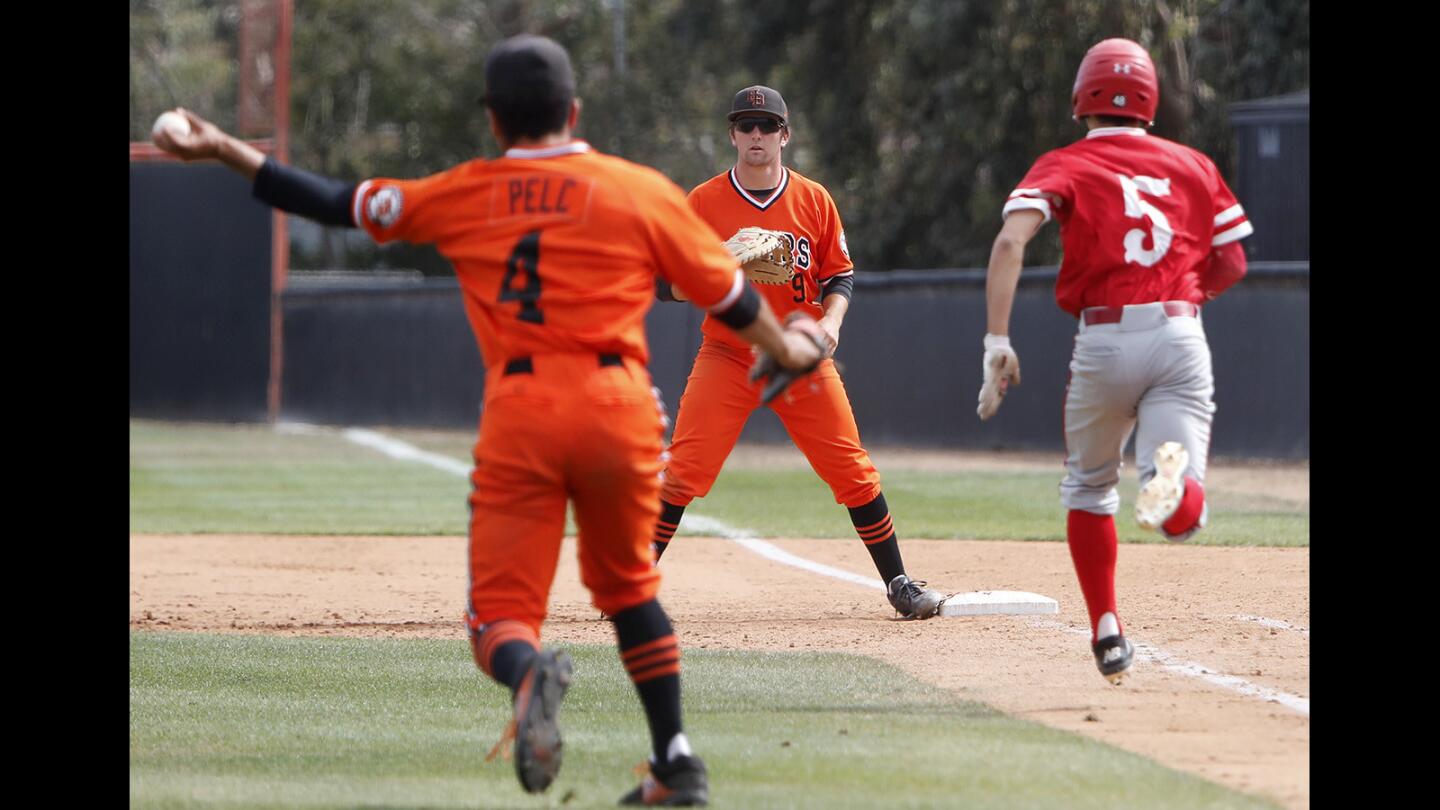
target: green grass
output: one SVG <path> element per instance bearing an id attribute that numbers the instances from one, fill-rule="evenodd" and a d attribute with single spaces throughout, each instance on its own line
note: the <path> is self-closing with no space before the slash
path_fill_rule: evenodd
<path id="1" fill-rule="evenodd" d="M 566 761 L 558 782 L 540 798 L 522 793 L 509 762 L 482 762 L 507 719 L 507 694 L 477 673 L 464 641 L 319 639 L 132 633 L 130 637 L 130 803 L 133 808 L 259 808 L 609 807 L 636 782 L 631 769 L 649 749 L 637 698 L 611 647 L 570 647 L 578 676 L 565 705 Z M 964 807 L 969 808 L 1270 807 L 1262 802 L 1094 741 L 1012 718 L 922 684 L 893 667 L 855 655 L 798 653 L 754 654 L 688 650 L 684 653 L 687 733 L 711 770 L 712 806 L 736 808 Z"/>
<path id="2" fill-rule="evenodd" d="M 227 533 L 463 535 L 466 531 L 468 479 L 419 464 L 399 462 L 333 435 L 318 436 L 278 434 L 267 426 L 193 425 L 132 421 L 130 425 L 130 530 L 139 533 Z"/>
<path id="3" fill-rule="evenodd" d="M 366 535 L 460 535 L 466 533 L 468 480 L 415 462 L 398 462 L 334 436 L 281 435 L 264 426 L 201 426 L 132 421 L 130 429 L 131 531 L 147 533 L 272 533 Z M 882 472 L 886 497 L 903 538 L 1064 540 L 1065 513 L 1058 501 L 1059 468 L 1051 472 L 935 472 L 892 467 Z M 827 486 L 808 469 L 747 469 L 738 465 L 726 468 L 707 497 L 696 501 L 691 510 L 767 537 L 853 538 L 847 512 L 836 504 Z M 1256 493 L 1212 490 L 1210 525 L 1189 543 L 1208 545 L 1309 546 L 1309 509 Z M 396 431 L 391 434 L 431 451 L 465 461 L 473 435 L 465 432 Z M 1123 542 L 1165 542 L 1122 518 L 1116 522 Z M 1134 478 L 1121 478 L 1122 506 L 1133 504 L 1136 487 Z"/>
<path id="4" fill-rule="evenodd" d="M 1064 540 L 1066 514 L 1059 502 L 1058 485 L 1063 472 L 943 472 L 894 469 L 883 472 L 884 492 L 901 538 Z M 768 537 L 854 537 L 846 509 L 836 504 L 828 487 L 810 470 L 770 471 L 727 468 L 707 496 L 694 502 L 690 509 Z M 1309 511 L 1282 500 L 1251 494 L 1207 491 L 1211 510 L 1207 528 L 1188 542 L 1197 545 L 1309 546 Z M 1134 504 L 1137 482 L 1121 478 L 1122 516 L 1115 522 L 1122 542 L 1165 543 L 1159 535 L 1139 529 L 1122 509 Z"/>

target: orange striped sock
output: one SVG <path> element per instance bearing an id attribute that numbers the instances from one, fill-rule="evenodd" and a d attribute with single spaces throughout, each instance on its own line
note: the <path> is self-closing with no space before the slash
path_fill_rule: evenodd
<path id="1" fill-rule="evenodd" d="M 883 581 L 887 584 L 897 576 L 905 573 L 892 518 L 883 494 L 879 493 L 871 502 L 861 506 L 849 508 L 850 516 L 858 536 L 865 545 Z"/>
<path id="2" fill-rule="evenodd" d="M 654 560 L 658 562 L 677 530 L 686 507 L 661 500 L 662 512 L 656 524 L 652 541 L 652 546 L 654 550 Z"/>
<path id="3" fill-rule="evenodd" d="M 514 620 L 500 620 L 483 626 L 477 631 L 471 630 L 472 653 L 479 668 L 494 680 L 509 687 L 513 691 L 517 689 L 539 648 L 538 636 L 528 624 Z"/>
<path id="4" fill-rule="evenodd" d="M 613 621 L 619 644 L 621 660 L 638 693 L 645 710 L 652 738 L 652 746 L 657 763 L 666 761 L 668 743 L 682 731 L 680 676 L 680 649 L 670 621 L 656 599 L 616 613 Z"/>

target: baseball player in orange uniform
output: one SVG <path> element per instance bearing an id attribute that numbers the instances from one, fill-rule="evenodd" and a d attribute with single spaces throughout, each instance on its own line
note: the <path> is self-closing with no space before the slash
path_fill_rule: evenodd
<path id="1" fill-rule="evenodd" d="M 1002 208 L 1005 221 L 992 249 L 987 278 L 988 323 L 978 415 L 985 420 L 996 412 L 1010 383 L 1019 383 L 1019 360 L 1009 342 L 1009 320 L 1026 244 L 1047 220 L 1057 219 L 1065 252 L 1056 285 L 1057 303 L 1079 321 L 1064 407 L 1067 474 L 1060 487 L 1062 504 L 1068 509 L 1067 540 L 1089 614 L 1095 663 L 1106 679 L 1118 684 L 1132 666 L 1133 648 L 1118 618 L 1115 590 L 1117 485 L 1123 449 L 1133 431 L 1141 486 L 1134 509 L 1138 523 L 1174 541 L 1185 541 L 1207 523 L 1203 485 L 1214 407 L 1211 359 L 1199 308 L 1242 278 L 1247 264 L 1238 241 L 1254 231 L 1244 212 L 1211 160 L 1196 150 L 1147 134 L 1158 104 L 1159 87 L 1154 66 L 1144 47 L 1126 39 L 1108 39 L 1089 49 L 1078 70 L 1072 98 L 1074 117 L 1088 128 L 1085 139 L 1041 155 Z"/>
<path id="2" fill-rule="evenodd" d="M 572 135 L 580 110 L 568 54 L 546 37 L 519 36 L 497 44 L 486 59 L 486 107 L 492 133 L 506 151 L 501 159 L 470 161 L 421 180 L 375 178 L 353 186 L 282 165 L 187 112 L 193 133 L 156 135 L 156 144 L 187 159 L 216 158 L 254 180 L 254 195 L 270 204 L 329 224 L 363 228 L 380 243 L 395 239 L 434 244 L 454 265 L 487 372 L 470 506 L 468 628 L 478 668 L 513 691 L 514 716 L 503 742 L 513 735 L 516 772 L 526 791 L 546 790 L 558 773 L 562 750 L 556 713 L 572 675 L 568 655 L 538 644 L 564 530 L 567 500 L 575 502 L 581 576 L 598 608 L 613 617 L 621 657 L 645 708 L 653 745 L 650 773 L 622 804 L 704 805 L 709 797 L 706 770 L 682 733 L 678 644 L 669 620 L 656 599 L 660 578 L 651 561 L 649 536 L 657 517 L 665 415 L 649 376 L 643 323 L 659 273 L 743 342 L 754 342 L 787 369 L 811 368 L 820 358 L 818 326 L 801 322 L 783 329 L 708 226 L 686 205 L 682 191 L 653 170 L 596 152 Z"/>
<path id="3" fill-rule="evenodd" d="M 781 318 L 796 312 L 818 319 L 831 353 L 838 345 L 840 327 L 849 305 L 854 272 L 837 207 L 824 187 L 782 165 L 782 151 L 790 138 L 787 106 L 778 91 L 754 85 L 736 93 L 728 116 L 730 140 L 739 158 L 732 169 L 695 187 L 687 197 L 692 208 L 723 237 L 749 225 L 783 233 L 794 257 L 795 273 L 788 285 L 753 285 Z M 881 488 L 880 476 L 863 447 L 844 386 L 832 360 L 827 358 L 804 382 L 794 385 L 770 405 L 818 475 L 829 485 L 837 502 L 848 508 L 855 530 L 871 555 L 893 607 L 906 618 L 925 619 L 937 614 L 945 597 L 906 576 L 892 519 Z M 752 412 L 760 403 L 760 388 L 746 379 L 752 352 L 711 316 L 702 325 L 704 337 L 680 403 L 662 495 L 662 511 L 653 537 L 657 562 L 674 534 L 688 503 L 707 494 Z M 684 300 L 681 296 L 661 285 L 657 294 L 664 300 Z"/>

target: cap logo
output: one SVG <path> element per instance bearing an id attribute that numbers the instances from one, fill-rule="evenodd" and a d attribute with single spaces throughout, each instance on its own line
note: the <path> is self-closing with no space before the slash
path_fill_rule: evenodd
<path id="1" fill-rule="evenodd" d="M 1112 100 L 1112 104 L 1116 107 L 1125 107 L 1127 103 L 1127 98 L 1123 95 L 1115 95 Z"/>
<path id="2" fill-rule="evenodd" d="M 1115 63 L 1113 67 L 1115 73 L 1119 73 L 1130 74 L 1132 67 L 1131 63 Z"/>
<path id="3" fill-rule="evenodd" d="M 763 92 L 757 89 L 752 89 L 747 92 L 747 100 L 750 105 L 754 107 L 765 107 L 765 97 Z"/>

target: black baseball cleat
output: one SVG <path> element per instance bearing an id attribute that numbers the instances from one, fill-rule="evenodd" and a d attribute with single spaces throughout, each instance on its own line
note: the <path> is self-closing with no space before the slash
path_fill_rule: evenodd
<path id="1" fill-rule="evenodd" d="M 911 580 L 907 575 L 901 574 L 890 581 L 887 588 L 888 599 L 894 608 L 905 619 L 926 619 L 937 615 L 946 598 L 942 593 L 922 587 L 927 582 Z"/>
<path id="2" fill-rule="evenodd" d="M 704 806 L 708 804 L 708 779 L 706 767 L 700 758 L 681 754 L 662 765 L 651 762 L 641 784 L 620 799 L 619 805 L 664 806 Z"/>
<path id="3" fill-rule="evenodd" d="M 563 745 L 558 724 L 558 715 L 561 702 L 571 682 L 573 670 L 571 659 L 564 651 L 546 649 L 537 654 L 531 667 L 515 696 L 514 728 L 515 732 L 514 757 L 517 776 L 524 789 L 532 793 L 542 792 L 552 784 L 561 766 Z"/>
<path id="4" fill-rule="evenodd" d="M 1119 685 L 1130 670 L 1133 661 L 1134 647 L 1123 635 L 1119 634 L 1102 639 L 1093 643 L 1092 648 L 1098 668 L 1102 675 L 1113 684 Z"/>

